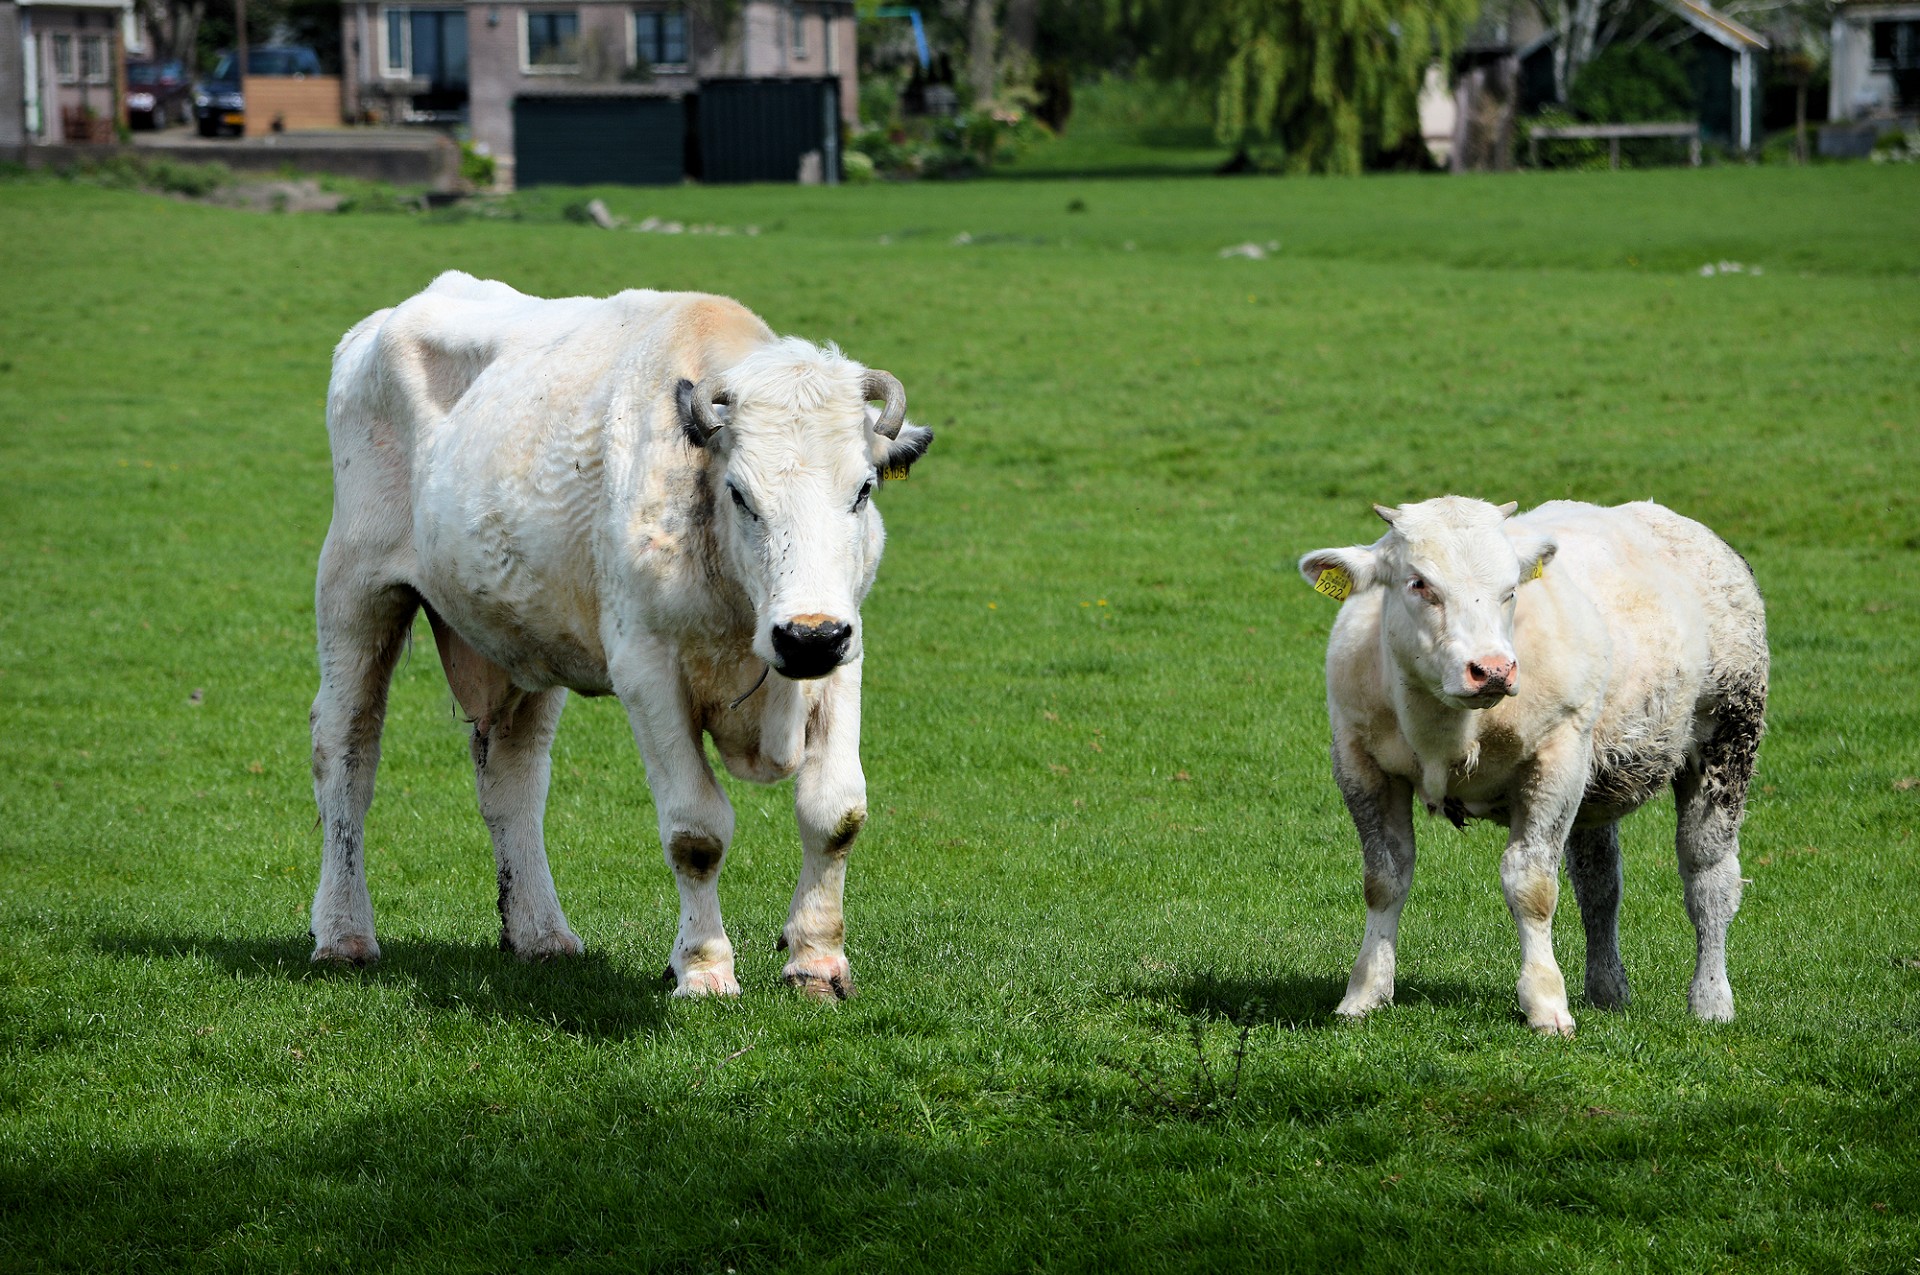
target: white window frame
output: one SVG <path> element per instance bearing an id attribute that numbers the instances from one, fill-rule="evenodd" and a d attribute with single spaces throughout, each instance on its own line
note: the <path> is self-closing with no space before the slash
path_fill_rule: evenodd
<path id="1" fill-rule="evenodd" d="M 75 34 L 68 32 L 50 32 L 52 62 L 56 83 L 69 84 L 78 82 L 78 63 L 75 44 Z M 62 51 L 65 55 L 63 64 Z"/>
<path id="2" fill-rule="evenodd" d="M 580 8 L 541 7 L 520 9 L 518 21 L 520 68 L 523 75 L 577 75 L 582 68 L 578 58 L 579 43 L 583 37 Z M 575 21 L 576 59 L 573 63 L 557 63 L 534 65 L 531 59 L 530 20 L 536 14 L 572 15 Z"/>
<path id="3" fill-rule="evenodd" d="M 78 70 L 79 77 L 89 84 L 98 85 L 110 83 L 112 76 L 110 39 L 105 35 L 85 33 L 80 36 L 80 56 Z M 89 53 L 97 53 L 97 68 L 89 66 Z"/>
<path id="4" fill-rule="evenodd" d="M 840 71 L 840 60 L 834 18 L 831 12 L 823 11 L 821 17 L 826 74 L 838 75 Z"/>
<path id="5" fill-rule="evenodd" d="M 411 79 L 411 11 L 409 7 L 394 6 L 381 8 L 378 12 L 379 21 L 380 67 L 382 78 Z M 395 18 L 399 18 L 403 63 L 395 64 L 390 60 L 391 46 L 390 26 Z"/>
<path id="6" fill-rule="evenodd" d="M 806 12 L 797 5 L 792 5 L 789 11 L 790 31 L 790 54 L 794 61 L 805 61 L 809 58 L 806 28 Z"/>

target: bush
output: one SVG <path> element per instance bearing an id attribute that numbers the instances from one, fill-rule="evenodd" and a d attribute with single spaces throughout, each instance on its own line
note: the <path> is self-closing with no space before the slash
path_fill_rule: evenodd
<path id="1" fill-rule="evenodd" d="M 873 159 L 867 154 L 858 150 L 848 150 L 843 156 L 842 161 L 845 180 L 850 184 L 868 184 L 876 179 L 876 166 Z"/>
<path id="2" fill-rule="evenodd" d="M 846 154 L 849 180 L 855 180 L 851 169 L 861 163 L 854 156 L 864 156 L 878 173 L 896 179 L 963 176 L 1010 161 L 1037 142 L 1050 138 L 1051 132 L 1022 107 L 997 104 L 991 107 L 937 119 L 914 119 L 885 128 L 868 128 L 856 134 L 849 142 Z"/>
<path id="3" fill-rule="evenodd" d="M 461 150 L 460 173 L 462 180 L 477 189 L 489 189 L 495 184 L 497 168 L 495 160 L 490 153 L 483 152 L 470 140 L 463 140 L 460 144 Z"/>

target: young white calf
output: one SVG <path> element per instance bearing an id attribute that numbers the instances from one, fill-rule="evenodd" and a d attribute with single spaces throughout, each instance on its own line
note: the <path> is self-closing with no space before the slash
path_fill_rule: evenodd
<path id="1" fill-rule="evenodd" d="M 1648 501 L 1610 508 L 1558 500 L 1512 518 L 1515 507 L 1451 496 L 1393 509 L 1375 506 L 1390 531 L 1373 545 L 1317 550 L 1300 560 L 1301 574 L 1321 592 L 1344 600 L 1329 641 L 1327 672 L 1333 772 L 1362 841 L 1367 927 L 1339 1014 L 1359 1017 L 1392 1001 L 1398 921 L 1414 872 L 1413 798 L 1457 823 L 1484 817 L 1511 829 L 1500 875 L 1522 948 L 1518 998 L 1532 1028 L 1569 1036 L 1575 1027 L 1550 940 L 1563 849 L 1587 936 L 1586 997 L 1599 1008 L 1624 1007 L 1629 997 L 1616 926 L 1622 877 L 1616 824 L 1670 782 L 1678 805 L 1677 860 L 1698 945 L 1689 1006 L 1702 1020 L 1729 1021 L 1735 1013 L 1724 958 L 1725 934 L 1741 898 L 1737 836 L 1763 724 L 1769 662 L 1762 601 L 1745 560 L 1706 528 Z"/>

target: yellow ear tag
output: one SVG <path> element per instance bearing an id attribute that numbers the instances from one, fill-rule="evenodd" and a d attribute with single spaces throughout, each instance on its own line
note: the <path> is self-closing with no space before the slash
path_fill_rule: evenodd
<path id="1" fill-rule="evenodd" d="M 893 466 L 882 469 L 880 475 L 882 481 L 906 481 L 909 475 L 909 469 L 905 466 Z"/>
<path id="2" fill-rule="evenodd" d="M 1527 578 L 1530 580 L 1536 580 L 1544 577 L 1544 559 L 1536 561 L 1532 571 Z"/>
<path id="3" fill-rule="evenodd" d="M 1334 599 L 1343 601 L 1350 595 L 1352 588 L 1352 578 L 1344 569 L 1336 566 L 1323 569 L 1313 586 L 1315 591 Z"/>

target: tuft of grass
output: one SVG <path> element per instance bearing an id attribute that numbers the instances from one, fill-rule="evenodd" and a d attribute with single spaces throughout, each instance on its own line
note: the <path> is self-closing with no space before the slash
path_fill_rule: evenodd
<path id="1" fill-rule="evenodd" d="M 618 216 L 764 228 L 759 236 L 631 234 L 560 223 L 577 190 L 538 197 L 553 219 L 267 218 L 37 178 L 0 188 L 0 579 L 0 1267 L 19 1269 L 927 1268 L 1897 1270 L 1920 1251 L 1920 969 L 1917 965 L 1920 778 L 1920 440 L 1911 373 L 1920 336 L 1920 168 L 1864 166 L 1437 179 L 979 182 L 928 187 L 599 190 Z M 873 816 L 851 860 L 848 937 L 863 996 L 825 1008 L 786 995 L 774 946 L 798 862 L 789 791 L 726 783 L 739 817 L 721 888 L 747 994 L 736 1004 L 674 1004 L 657 980 L 678 913 L 629 729 L 616 704 L 575 701 L 557 739 L 546 837 L 584 960 L 530 967 L 496 951 L 491 862 L 458 723 L 424 627 L 396 677 L 366 854 L 386 959 L 363 973 L 310 969 L 304 932 L 318 855 L 307 762 L 312 570 L 330 510 L 323 404 L 330 349 L 348 326 L 452 267 L 553 296 L 646 287 L 714 290 L 899 377 L 938 443 L 909 483 L 887 487 L 888 553 L 868 608 L 863 752 Z M 1673 869 L 1670 803 L 1628 821 L 1623 943 L 1634 1007 L 1580 1016 L 1574 1041 L 1534 1039 L 1513 1009 L 1514 938 L 1497 883 L 1498 830 L 1423 821 L 1396 1006 L 1358 1025 L 1332 1018 L 1362 924 L 1357 847 L 1327 772 L 1321 660 L 1332 608 L 1291 573 L 1299 552 L 1373 536 L 1369 505 L 1447 491 L 1504 499 L 1660 500 L 1715 527 L 1751 560 L 1768 600 L 1775 662 L 1769 727 L 1742 844 L 1747 896 L 1729 944 L 1739 1021 L 1709 1028 L 1684 1011 L 1693 942 Z M 1582 937 L 1564 893 L 1558 955 L 1578 993 Z M 1266 260 L 1218 257 L 1221 246 L 1273 241 Z M 1701 277 L 1721 259 L 1765 269 Z"/>

